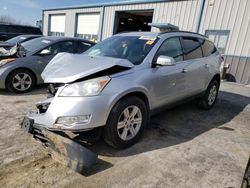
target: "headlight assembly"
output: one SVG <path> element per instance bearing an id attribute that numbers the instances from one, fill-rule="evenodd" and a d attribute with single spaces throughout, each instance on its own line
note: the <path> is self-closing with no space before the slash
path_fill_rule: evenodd
<path id="1" fill-rule="evenodd" d="M 97 78 L 88 80 L 81 82 L 70 84 L 68 85 L 64 88 L 63 89 L 59 95 L 59 96 L 63 97 L 72 96 L 76 97 L 81 96 L 94 96 L 99 95 L 99 94 L 104 88 L 107 85 L 111 78 L 107 76 Z"/>

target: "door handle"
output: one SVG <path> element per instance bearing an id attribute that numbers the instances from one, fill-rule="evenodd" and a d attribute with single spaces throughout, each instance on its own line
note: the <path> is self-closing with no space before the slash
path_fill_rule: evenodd
<path id="1" fill-rule="evenodd" d="M 209 64 L 205 64 L 204 66 L 205 68 L 209 68 Z"/>
<path id="2" fill-rule="evenodd" d="M 185 73 L 189 71 L 185 68 L 183 68 L 182 73 Z"/>

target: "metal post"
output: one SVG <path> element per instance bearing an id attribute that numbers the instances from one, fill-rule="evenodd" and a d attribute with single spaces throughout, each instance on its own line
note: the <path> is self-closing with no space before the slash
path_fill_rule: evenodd
<path id="1" fill-rule="evenodd" d="M 103 32 L 104 22 L 105 10 L 105 6 L 103 6 L 102 9 L 102 18 L 101 22 L 100 33 L 99 31 L 100 35 L 99 40 L 102 41 L 103 37 Z"/>
<path id="2" fill-rule="evenodd" d="M 199 33 L 201 21 L 202 19 L 203 13 L 205 2 L 205 0 L 199 0 L 201 1 L 199 11 L 198 16 L 196 20 L 195 28 L 195 32 Z"/>

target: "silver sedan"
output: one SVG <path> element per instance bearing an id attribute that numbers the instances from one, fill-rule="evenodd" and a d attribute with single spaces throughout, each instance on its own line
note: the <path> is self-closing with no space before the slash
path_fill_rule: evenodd
<path id="1" fill-rule="evenodd" d="M 75 53 L 82 53 L 89 48 L 95 44 L 95 43 L 78 38 L 60 37 L 42 37 L 34 39 L 25 42 L 21 44 L 15 57 L 4 59 L 0 61 L 0 89 L 4 89 L 6 88 L 11 91 L 17 93 L 22 93 L 30 91 L 35 85 L 43 83 L 43 79 L 41 78 L 41 74 L 44 69 L 52 58 L 57 54 L 62 52 Z"/>

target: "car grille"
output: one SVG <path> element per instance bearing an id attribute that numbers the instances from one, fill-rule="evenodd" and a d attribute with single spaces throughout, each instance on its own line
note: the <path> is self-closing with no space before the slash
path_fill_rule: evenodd
<path id="1" fill-rule="evenodd" d="M 63 86 L 66 84 L 60 83 L 54 83 L 52 84 L 53 83 L 49 84 L 47 91 L 48 93 L 48 99 L 50 97 L 54 97 L 57 92 L 58 88 Z"/>

